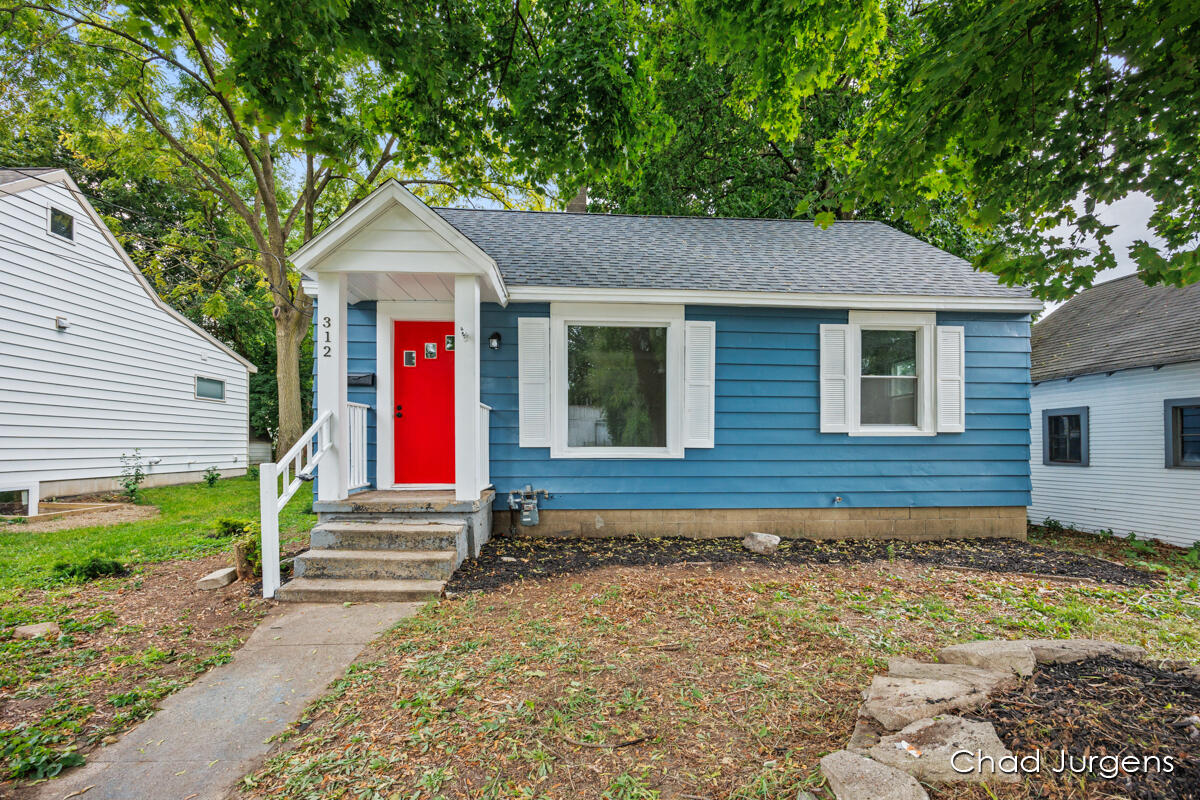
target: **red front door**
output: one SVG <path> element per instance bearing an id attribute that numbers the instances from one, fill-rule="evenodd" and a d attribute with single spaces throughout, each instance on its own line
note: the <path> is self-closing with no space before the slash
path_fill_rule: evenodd
<path id="1" fill-rule="evenodd" d="M 454 378 L 453 323 L 430 321 L 395 321 L 394 326 L 394 390 L 395 484 L 451 484 L 455 482 Z"/>

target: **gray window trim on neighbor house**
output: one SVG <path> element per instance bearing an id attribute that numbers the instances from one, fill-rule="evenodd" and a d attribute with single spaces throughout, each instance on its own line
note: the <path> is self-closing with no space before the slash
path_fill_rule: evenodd
<path id="1" fill-rule="evenodd" d="M 1089 406 L 1044 409 L 1042 413 L 1042 438 L 1043 464 L 1049 466 L 1060 466 L 1085 467 L 1089 466 L 1089 432 L 1088 416 Z M 1077 414 L 1080 418 L 1080 450 L 1081 458 L 1079 462 L 1051 461 L 1050 455 L 1049 418 L 1053 416 L 1068 416 Z"/>
<path id="2" fill-rule="evenodd" d="M 1200 406 L 1200 397 L 1169 399 L 1164 400 L 1164 429 L 1165 439 L 1164 443 L 1165 463 L 1166 468 L 1179 469 L 1200 469 L 1200 465 L 1178 463 L 1180 455 L 1177 445 L 1176 417 L 1175 410 L 1181 407 Z"/>

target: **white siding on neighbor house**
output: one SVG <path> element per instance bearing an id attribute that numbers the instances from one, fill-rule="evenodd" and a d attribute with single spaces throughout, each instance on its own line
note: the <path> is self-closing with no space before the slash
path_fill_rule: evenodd
<path id="1" fill-rule="evenodd" d="M 0 196 L 0 446 L 0 485 L 25 481 L 83 481 L 120 475 L 122 454 L 140 448 L 149 475 L 246 468 L 248 441 L 248 372 L 243 363 L 157 304 L 69 190 L 60 185 L 46 185 Z M 47 207 L 51 205 L 74 215 L 74 242 L 66 241 L 47 232 Z M 199 399 L 194 395 L 197 375 L 225 381 L 225 401 Z M 68 328 L 56 330 L 56 317 L 66 317 Z"/>
<path id="2" fill-rule="evenodd" d="M 1035 523 L 1051 518 L 1077 529 L 1095 531 L 1111 529 L 1122 536 L 1131 532 L 1185 547 L 1200 539 L 1200 469 L 1165 468 L 1164 399 L 1200 397 L 1200 363 L 1193 362 L 1154 369 L 1149 367 L 1039 383 L 1032 388 L 1031 405 L 1032 503 L 1028 514 Z M 1043 465 L 1042 410 L 1084 406 L 1089 408 L 1089 466 Z"/>

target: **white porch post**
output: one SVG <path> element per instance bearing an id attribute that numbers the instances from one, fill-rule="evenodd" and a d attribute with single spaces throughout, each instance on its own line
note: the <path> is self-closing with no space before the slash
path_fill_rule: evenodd
<path id="1" fill-rule="evenodd" d="M 331 447 L 318 467 L 317 500 L 322 501 L 334 501 L 346 498 L 348 494 L 348 433 L 346 408 L 347 384 L 346 325 L 347 307 L 346 275 L 338 273 L 318 273 L 317 320 L 314 348 L 317 362 L 317 414 L 330 409 L 333 414 L 330 427 Z"/>
<path id="2" fill-rule="evenodd" d="M 471 275 L 456 275 L 454 291 L 455 347 L 455 491 L 457 500 L 476 500 L 479 495 L 479 457 L 477 445 L 479 433 L 479 406 L 480 398 L 479 337 L 480 289 L 478 277 Z"/>

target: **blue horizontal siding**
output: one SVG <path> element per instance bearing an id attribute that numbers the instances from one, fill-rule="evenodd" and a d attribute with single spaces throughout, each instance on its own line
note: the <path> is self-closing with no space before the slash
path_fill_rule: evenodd
<path id="1" fill-rule="evenodd" d="M 490 434 L 491 474 L 499 495 L 528 484 L 552 493 L 547 509 L 828 507 L 840 495 L 843 507 L 1021 505 L 1029 504 L 1029 320 L 1024 315 L 941 313 L 938 324 L 963 325 L 966 331 L 966 433 L 924 437 L 858 437 L 819 433 L 819 324 L 846 322 L 845 311 L 688 307 L 687 319 L 715 321 L 717 330 L 715 448 L 687 450 L 683 460 L 550 459 L 548 448 L 520 448 L 517 443 L 517 317 L 549 315 L 549 304 L 512 304 L 505 309 L 487 303 L 480 312 L 483 331 L 501 333 L 504 343 L 499 351 L 481 350 L 482 400 L 493 408 Z"/>
<path id="2" fill-rule="evenodd" d="M 376 304 L 372 300 L 347 306 L 347 373 L 376 373 Z M 363 403 L 371 407 L 367 416 L 368 434 L 368 477 L 371 489 L 376 486 L 376 387 L 358 386 L 348 386 L 347 399 L 351 402 Z M 320 337 L 317 322 L 320 315 L 314 312 L 314 358 L 313 362 L 314 378 L 313 385 L 314 407 L 317 394 L 316 369 L 320 356 Z"/>

